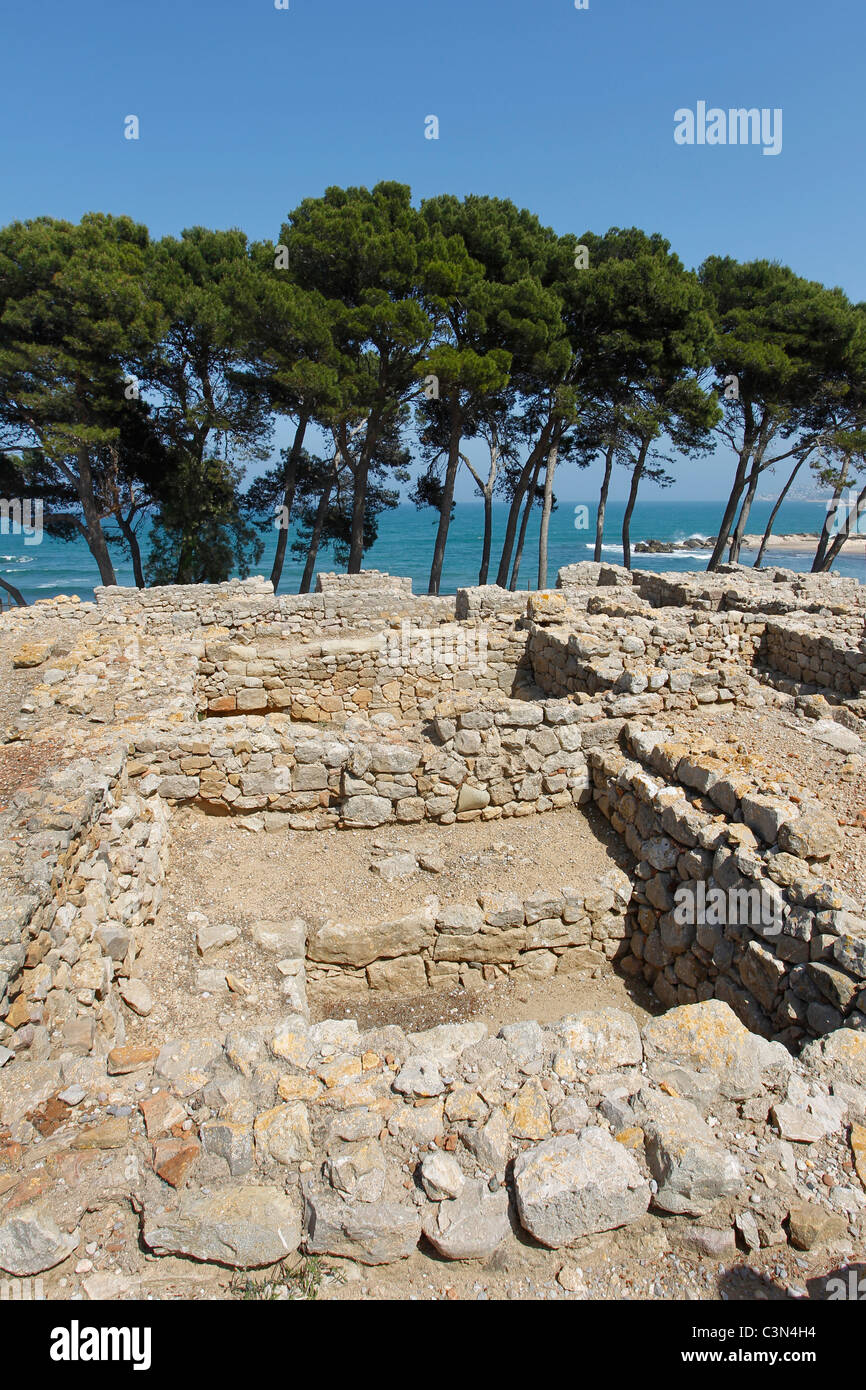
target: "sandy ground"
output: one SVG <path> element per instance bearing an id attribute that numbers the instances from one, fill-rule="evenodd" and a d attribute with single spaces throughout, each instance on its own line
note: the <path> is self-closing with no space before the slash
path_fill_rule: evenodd
<path id="1" fill-rule="evenodd" d="M 783 535 L 771 535 L 766 546 L 767 551 L 797 553 L 804 551 L 814 553 L 818 540 L 818 533 L 792 533 Z M 842 553 L 849 556 L 866 556 L 866 534 L 852 536 L 842 545 Z M 762 535 L 747 534 L 743 539 L 743 550 L 757 550 L 763 539 Z"/>
<path id="2" fill-rule="evenodd" d="M 247 833 L 228 820 L 188 810 L 175 813 L 172 824 L 172 850 L 165 901 L 136 967 L 157 1001 L 150 1016 L 131 1025 L 130 1041 L 163 1041 L 174 1029 L 188 1032 L 275 1017 L 284 1011 L 276 962 L 252 941 L 252 928 L 259 920 L 285 920 L 295 916 L 382 920 L 411 912 L 433 894 L 442 902 L 468 902 L 480 894 L 513 891 L 524 897 L 539 889 L 593 884 L 613 863 L 627 868 L 628 856 L 606 822 L 593 810 L 566 809 L 539 816 L 504 821 L 457 823 L 451 826 L 394 826 L 371 831 L 309 833 L 288 830 L 268 835 Z M 547 982 L 487 982 L 477 990 L 428 991 L 415 997 L 374 994 L 347 999 L 344 1008 L 327 1001 L 326 1015 L 356 1017 L 363 1028 L 391 1022 L 410 1030 L 468 1018 L 483 1018 L 494 1031 L 504 1022 L 522 1018 L 557 1018 L 580 1007 L 610 1004 L 644 1015 L 653 1002 L 641 990 L 616 975 L 612 967 L 596 979 L 564 977 Z M 186 920 L 191 911 L 203 912 L 212 923 L 230 923 L 239 929 L 239 937 L 212 962 L 229 975 L 237 990 L 209 988 L 195 945 L 195 927 Z M 380 847 L 436 852 L 445 863 L 441 873 L 419 872 L 388 885 L 370 867 L 382 854 Z M 310 1001 L 316 1015 L 315 990 Z"/>

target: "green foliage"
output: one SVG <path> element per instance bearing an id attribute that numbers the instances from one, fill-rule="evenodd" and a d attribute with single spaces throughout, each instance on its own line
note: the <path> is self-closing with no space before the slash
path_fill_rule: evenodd
<path id="1" fill-rule="evenodd" d="M 555 469 L 606 458 L 602 508 L 613 465 L 629 469 L 631 486 L 623 538 L 628 563 L 628 524 L 642 479 L 666 485 L 672 452 L 698 459 L 715 429 L 735 450 L 737 466 L 714 564 L 728 535 L 734 554 L 760 473 L 788 455 L 810 461 L 822 483 L 839 489 L 860 479 L 866 458 L 866 309 L 772 261 L 708 257 L 697 275 L 686 270 L 663 237 L 630 228 L 581 235 L 588 263 L 576 266 L 577 237 L 561 236 L 506 198 L 443 195 L 414 206 L 408 186 L 384 181 L 372 187 L 330 188 L 290 212 L 276 242 L 248 243 L 243 231 L 194 228 L 152 244 L 146 229 L 128 218 L 88 213 L 78 225 L 45 217 L 0 228 L 0 489 L 42 500 L 46 530 L 57 537 L 85 536 L 105 583 L 115 582 L 110 547 L 128 546 L 142 583 L 200 582 L 247 574 L 263 553 L 260 532 L 283 507 L 294 525 L 293 553 L 306 556 L 305 585 L 321 548 L 355 571 L 409 474 L 408 432 L 413 423 L 424 468 L 410 495 L 439 513 L 429 590 L 438 593 L 459 468 L 467 466 L 485 503 L 484 575 L 488 574 L 491 498 L 497 492 L 511 503 L 497 581 L 506 584 L 531 505 L 544 498 L 539 559 L 543 573 Z M 245 472 L 267 461 L 275 418 L 293 423 L 294 439 L 244 493 Z M 490 468 L 477 475 L 465 448 L 475 439 L 488 445 Z M 145 515 L 154 518 L 146 563 L 138 555 L 137 531 Z M 271 577 L 278 584 L 289 540 L 281 532 Z M 729 377 L 738 379 L 736 400 L 721 400 Z"/>

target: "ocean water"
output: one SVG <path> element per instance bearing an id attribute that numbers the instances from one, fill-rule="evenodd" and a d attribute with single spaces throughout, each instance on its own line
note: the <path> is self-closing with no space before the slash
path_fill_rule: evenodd
<path id="1" fill-rule="evenodd" d="M 85 543 L 79 539 L 66 543 L 44 536 L 39 544 L 27 544 L 27 537 L 11 534 L 0 521 L 0 575 L 20 589 L 28 603 L 66 592 L 89 600 L 100 576 Z M 426 593 L 438 514 L 405 504 L 381 517 L 378 541 L 365 555 L 363 566 L 411 577 L 416 594 Z M 670 497 L 638 503 L 631 525 L 632 542 L 650 539 L 671 541 L 716 534 L 722 513 L 722 502 L 682 501 Z M 458 503 L 449 534 L 440 592 L 453 593 L 459 587 L 477 583 L 483 533 L 483 509 L 481 503 Z M 561 502 L 552 515 L 549 538 L 548 585 L 553 585 L 559 567 L 593 557 L 595 506 L 589 506 L 590 530 L 575 529 L 575 503 Z M 819 532 L 825 513 L 824 503 L 794 500 L 783 504 L 774 528 L 775 535 Z M 710 552 L 699 549 L 672 554 L 631 556 L 634 568 L 681 571 L 705 569 Z M 533 588 L 537 582 L 540 509 L 530 519 L 518 587 Z M 621 530 L 624 503 L 608 503 L 602 557 L 614 563 L 622 563 Z M 797 553 L 768 551 L 765 562 L 796 570 L 810 570 L 815 544 Z M 866 535 L 862 546 L 837 561 L 835 571 L 866 583 Z M 507 516 L 506 504 L 495 504 L 491 576 L 494 580 Z M 294 560 L 289 552 L 279 591 L 297 592 L 304 561 Z M 133 585 L 132 567 L 122 546 L 111 547 L 119 584 Z M 750 517 L 748 532 L 762 535 L 772 504 L 756 501 Z M 269 576 L 276 540 L 276 529 L 264 531 L 265 552 L 255 571 Z M 339 569 L 330 553 L 320 552 L 319 570 Z M 740 561 L 751 565 L 756 553 L 743 550 Z"/>

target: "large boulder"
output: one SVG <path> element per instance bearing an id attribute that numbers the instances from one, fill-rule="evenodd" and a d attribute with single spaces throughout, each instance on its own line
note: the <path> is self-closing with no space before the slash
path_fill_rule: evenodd
<path id="1" fill-rule="evenodd" d="M 311 931 L 306 954 L 310 961 L 364 967 L 379 959 L 417 954 L 433 943 L 435 931 L 435 912 L 430 908 L 424 908 L 404 917 L 376 923 L 349 924 L 337 921 L 326 921 Z"/>
<path id="2" fill-rule="evenodd" d="M 510 1231 L 508 1216 L 508 1193 L 504 1186 L 491 1192 L 483 1180 L 473 1179 L 466 1182 L 457 1198 L 440 1202 L 436 1211 L 428 1215 L 423 1223 L 424 1234 L 440 1255 L 447 1259 L 456 1260 L 481 1259 L 492 1255 Z"/>
<path id="3" fill-rule="evenodd" d="M 577 1059 L 585 1063 L 587 1070 L 608 1070 L 615 1067 L 640 1065 L 643 1059 L 643 1050 L 638 1025 L 631 1015 L 614 1008 L 603 1008 L 598 1010 L 582 1012 L 562 1019 L 559 1025 L 559 1031 L 564 1047 L 571 1050 Z"/>
<path id="4" fill-rule="evenodd" d="M 679 1064 L 696 1071 L 710 1071 L 719 1077 L 721 1094 L 732 1100 L 744 1100 L 756 1095 L 767 1085 L 777 1085 L 790 1071 L 793 1065 L 790 1055 L 781 1044 L 770 1043 L 747 1029 L 738 1019 L 731 1008 L 721 1000 L 711 1000 L 703 1003 L 678 1007 L 649 1022 L 643 1029 L 643 1043 L 648 1062 L 658 1059 Z"/>
<path id="5" fill-rule="evenodd" d="M 206 1195 L 184 1192 L 175 1208 L 144 1208 L 143 1241 L 158 1255 L 180 1255 L 237 1268 L 254 1268 L 276 1263 L 297 1250 L 301 1236 L 300 1212 L 294 1199 L 277 1186 L 248 1186 L 214 1191 Z"/>
<path id="6" fill-rule="evenodd" d="M 645 1135 L 647 1161 L 658 1188 L 653 1200 L 654 1207 L 679 1215 L 700 1216 L 706 1213 L 722 1198 L 735 1195 L 742 1183 L 742 1173 L 736 1160 L 719 1141 L 693 1105 L 682 1098 L 655 1093 L 638 1116 Z"/>
<path id="7" fill-rule="evenodd" d="M 421 1216 L 416 1209 L 389 1201 L 367 1202 L 347 1200 L 338 1194 L 310 1184 L 304 1191 L 306 1237 L 305 1248 L 308 1254 L 328 1254 L 349 1258 L 368 1265 L 388 1264 L 409 1256 L 415 1248 L 421 1235 Z"/>
<path id="8" fill-rule="evenodd" d="M 810 1043 L 803 1050 L 802 1059 L 813 1072 L 828 1079 L 837 1077 L 856 1086 L 866 1086 L 866 1031 L 847 1028 L 841 1028 L 816 1041 Z"/>
<path id="9" fill-rule="evenodd" d="M 520 1155 L 515 1162 L 513 1172 L 518 1215 L 524 1228 L 544 1245 L 554 1248 L 570 1245 L 584 1236 L 622 1226 L 640 1219 L 648 1209 L 650 1190 L 633 1155 L 601 1128 L 594 1127 L 582 1131 L 579 1135 L 567 1134 L 547 1140 Z"/>

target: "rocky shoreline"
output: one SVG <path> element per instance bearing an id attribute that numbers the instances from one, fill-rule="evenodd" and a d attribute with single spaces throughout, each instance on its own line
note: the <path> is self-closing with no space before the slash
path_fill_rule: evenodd
<path id="1" fill-rule="evenodd" d="M 704 551 L 711 552 L 716 542 L 716 536 L 694 535 L 682 540 L 668 541 L 653 538 L 635 542 L 632 547 L 635 554 L 674 554 L 682 552 Z M 771 535 L 766 541 L 765 552 L 797 553 L 813 553 L 819 540 L 819 532 L 812 532 Z M 855 534 L 847 539 L 842 548 L 842 554 L 860 553 L 860 548 L 866 545 L 866 536 Z M 742 550 L 747 553 L 756 552 L 763 542 L 763 535 L 745 534 L 742 543 Z"/>

